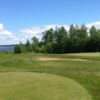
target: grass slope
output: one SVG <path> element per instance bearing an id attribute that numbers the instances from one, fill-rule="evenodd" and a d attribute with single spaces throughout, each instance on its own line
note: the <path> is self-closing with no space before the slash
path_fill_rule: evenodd
<path id="1" fill-rule="evenodd" d="M 0 100 L 91 100 L 91 96 L 88 93 L 80 84 L 73 80 L 69 78 L 62 77 L 57 75 L 47 74 L 40 73 L 22 72 L 9 72 L 5 73 L 0 73 Z"/>

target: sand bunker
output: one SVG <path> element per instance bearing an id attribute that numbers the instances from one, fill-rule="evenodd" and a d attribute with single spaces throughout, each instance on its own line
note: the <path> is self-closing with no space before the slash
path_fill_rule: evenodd
<path id="1" fill-rule="evenodd" d="M 55 60 L 68 60 L 81 61 L 89 61 L 91 60 L 83 59 L 77 59 L 65 58 L 54 58 L 44 57 L 40 57 L 37 59 L 42 61 Z"/>

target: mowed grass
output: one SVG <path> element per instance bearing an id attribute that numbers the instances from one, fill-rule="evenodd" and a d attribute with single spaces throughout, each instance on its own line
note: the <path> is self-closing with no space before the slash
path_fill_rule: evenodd
<path id="1" fill-rule="evenodd" d="M 69 78 L 73 80 L 73 82 L 77 82 L 74 84 L 76 87 L 76 83 L 80 84 L 82 88 L 84 88 L 86 94 L 84 95 L 91 95 L 90 100 L 92 97 L 92 100 L 100 100 L 100 62 L 99 58 L 100 58 L 100 53 L 96 54 L 98 57 L 96 56 L 85 56 L 89 53 L 86 53 L 86 55 L 83 55 L 83 53 L 73 54 L 37 54 L 33 53 L 27 54 L 2 54 L 1 52 L 0 57 L 0 75 L 1 79 L 3 79 L 5 78 L 6 81 L 4 82 L 8 82 L 10 81 L 10 77 L 7 78 L 7 73 L 10 72 L 12 77 L 15 77 L 13 76 L 15 71 L 17 73 L 21 72 L 20 73 L 19 77 L 18 81 L 20 84 L 19 79 L 20 81 L 23 76 L 24 78 L 26 77 L 26 81 L 28 75 L 25 73 L 29 73 L 29 72 L 34 74 L 34 72 L 39 73 L 49 73 L 50 75 L 53 74 L 65 77 L 66 79 L 70 79 Z M 38 61 L 37 58 L 39 57 L 54 57 L 71 58 L 84 57 L 90 59 L 90 58 L 95 60 L 92 61 L 71 61 L 67 60 L 55 61 Z M 75 93 L 77 93 L 76 97 L 76 99 L 78 95 L 82 93 L 83 90 L 79 92 L 81 93 L 74 92 Z M 48 100 L 43 98 L 42 98 L 40 99 L 33 99 L 36 100 Z M 52 95 L 54 96 L 52 97 L 56 96 L 56 98 L 60 95 L 56 95 L 56 93 Z M 17 82 L 17 78 L 16 78 L 13 81 Z M 71 98 L 65 100 L 71 100 L 72 96 L 70 96 Z M 74 89 L 73 87 L 73 90 L 76 90 L 80 88 Z M 7 92 L 9 97 L 10 93 L 8 92 Z M 63 92 L 62 94 L 62 100 L 63 100 Z M 27 100 L 31 100 L 31 95 L 30 98 Z M 92 55 L 95 55 L 95 53 L 92 53 Z M 50 82 L 51 81 L 46 82 L 49 84 Z M 11 100 L 9 99 L 3 99 L 6 100 Z M 18 100 L 16 99 L 11 99 L 14 100 Z M 2 75 L 4 74 L 4 78 Z M 69 91 L 70 93 L 74 93 L 72 92 L 71 92 Z M 87 96 L 83 96 L 85 97 L 87 98 Z M 81 99 L 77 99 L 75 100 L 79 100 Z M 28 87 L 27 84 L 26 87 Z M 64 88 L 63 86 L 62 90 Z M 82 99 L 85 100 L 87 100 L 86 99 Z M 22 76 L 20 76 L 21 75 L 22 73 Z M 24 84 L 23 86 L 25 87 Z M 65 90 L 68 91 L 67 89 Z M 29 75 L 31 76 L 31 74 Z M 29 77 L 31 78 L 33 77 Z M 19 88 L 18 90 L 20 90 Z M 51 90 L 50 88 L 49 90 Z M 74 100 L 73 98 L 72 100 Z M 90 55 L 90 52 L 89 54 Z M 82 56 L 79 56 L 80 55 Z M 16 74 L 15 76 L 16 77 Z M 51 85 L 52 87 L 52 84 Z M 30 88 L 29 89 L 30 91 Z M 27 94 L 27 91 L 26 92 Z M 13 95 L 12 96 L 13 98 Z"/>
<path id="2" fill-rule="evenodd" d="M 82 56 L 95 57 L 100 57 L 100 53 L 96 52 L 97 53 L 76 53 L 66 54 L 69 55 L 73 55 L 78 56 Z"/>
<path id="3" fill-rule="evenodd" d="M 83 59 L 96 60 L 100 60 L 100 51 L 99 53 L 97 52 L 95 53 L 76 53 L 62 54 L 57 55 L 59 54 L 46 54 L 50 57 L 55 57 L 68 58 L 74 58 L 78 59 L 79 58 Z"/>
<path id="4" fill-rule="evenodd" d="M 66 78 L 61 76 L 49 74 L 38 73 L 28 72 L 8 72 L 6 73 L 0 73 L 0 100 L 92 100 L 90 95 L 88 94 L 87 90 L 86 90 L 77 82 L 69 78 Z"/>

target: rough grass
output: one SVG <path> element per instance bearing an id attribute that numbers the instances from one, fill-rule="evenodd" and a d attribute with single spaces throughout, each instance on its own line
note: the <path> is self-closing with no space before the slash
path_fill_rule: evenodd
<path id="1" fill-rule="evenodd" d="M 76 81 L 83 86 L 92 97 L 93 100 L 100 100 L 100 59 L 100 53 L 96 54 L 97 56 L 85 56 L 89 53 L 86 53 L 86 55 L 83 55 L 83 53 L 73 54 L 55 54 L 37 54 L 33 53 L 27 54 L 4 54 L 0 53 L 0 73 L 13 72 L 30 72 L 47 73 L 54 74 L 66 77 L 68 77 Z M 94 61 L 62 61 L 63 60 L 55 61 L 38 61 L 37 58 L 40 57 L 55 57 L 70 58 L 74 58 L 81 57 L 89 59 L 94 59 Z M 93 52 L 92 55 L 96 55 Z M 9 76 L 8 80 L 10 78 Z M 4 78 L 3 76 L 2 78 Z M 90 52 L 89 54 L 90 55 Z"/>
<path id="2" fill-rule="evenodd" d="M 6 73 L 0 73 L 0 100 L 92 100 L 90 95 L 88 93 L 80 84 L 73 80 L 69 78 L 62 77 L 57 75 L 46 74 L 40 73 L 22 72 L 10 72 Z"/>

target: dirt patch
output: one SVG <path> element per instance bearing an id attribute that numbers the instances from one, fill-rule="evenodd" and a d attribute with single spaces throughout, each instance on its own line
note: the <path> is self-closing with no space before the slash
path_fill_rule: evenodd
<path id="1" fill-rule="evenodd" d="M 68 60 L 81 61 L 90 61 L 92 60 L 82 59 L 77 59 L 65 58 L 54 58 L 44 57 L 40 57 L 37 59 L 42 61 L 55 60 Z"/>

